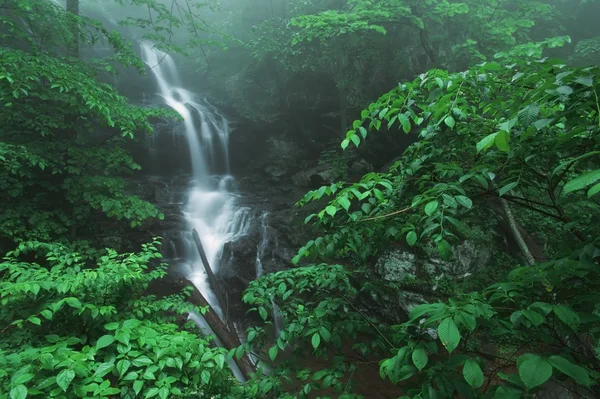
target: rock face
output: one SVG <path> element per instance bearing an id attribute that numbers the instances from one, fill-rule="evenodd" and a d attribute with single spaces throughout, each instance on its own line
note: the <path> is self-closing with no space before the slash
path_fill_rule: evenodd
<path id="1" fill-rule="evenodd" d="M 458 279 L 466 277 L 473 273 L 478 268 L 484 268 L 490 260 L 492 248 L 467 240 L 453 248 L 453 258 L 447 262 L 435 258 L 429 259 L 425 262 L 418 260 L 413 253 L 400 249 L 392 249 L 382 254 L 375 265 L 375 271 L 383 280 L 401 283 L 411 283 L 422 277 L 427 277 L 426 281 L 432 281 L 433 287 L 423 287 L 423 291 L 435 291 L 437 287 L 437 281 L 444 277 L 449 277 L 453 279 Z M 402 316 L 407 316 L 414 307 L 426 301 L 424 296 L 420 293 L 407 290 L 403 290 L 398 292 L 385 294 L 376 294 L 385 297 L 378 298 L 377 303 L 382 304 L 382 308 L 377 310 L 390 318 L 400 318 L 397 322 L 401 321 Z M 403 312 L 398 312 L 399 308 Z"/>
<path id="2" fill-rule="evenodd" d="M 419 262 L 412 253 L 402 250 L 396 249 L 385 252 L 378 260 L 375 267 L 376 272 L 384 279 L 388 281 L 400 282 L 415 278 L 419 275 L 438 276 L 442 275 L 456 279 L 467 277 L 477 269 L 484 268 L 490 261 L 492 252 L 492 248 L 487 245 L 469 240 L 466 240 L 452 248 L 453 256 L 451 260 L 445 261 L 434 258 L 430 259 L 426 262 Z"/>

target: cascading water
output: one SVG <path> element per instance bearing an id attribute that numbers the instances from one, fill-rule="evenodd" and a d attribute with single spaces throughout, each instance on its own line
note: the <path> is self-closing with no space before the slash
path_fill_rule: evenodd
<path id="1" fill-rule="evenodd" d="M 186 225 L 184 237 L 182 272 L 201 292 L 223 320 L 226 315 L 226 309 L 221 309 L 214 293 L 209 284 L 196 247 L 191 235 L 192 228 L 198 232 L 213 273 L 218 274 L 220 257 L 224 245 L 228 242 L 234 241 L 244 235 L 249 224 L 249 208 L 236 206 L 236 197 L 233 193 L 234 179 L 229 174 L 229 162 L 228 145 L 230 129 L 227 120 L 205 101 L 198 98 L 196 94 L 183 88 L 173 58 L 155 48 L 151 43 L 143 42 L 141 46 L 143 60 L 150 67 L 158 85 L 159 93 L 165 103 L 183 117 L 183 132 L 187 140 L 191 159 L 192 178 L 183 210 Z"/>

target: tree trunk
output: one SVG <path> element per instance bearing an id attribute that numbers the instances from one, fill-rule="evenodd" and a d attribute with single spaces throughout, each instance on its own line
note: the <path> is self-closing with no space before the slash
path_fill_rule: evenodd
<path id="1" fill-rule="evenodd" d="M 223 312 L 224 322 L 229 325 L 229 329 L 234 332 L 233 328 L 234 327 L 227 322 L 228 318 L 226 308 L 226 302 L 220 286 L 211 268 L 205 253 L 201 240 L 197 231 L 193 228 L 192 234 L 200 256 L 205 272 L 206 272 L 209 284 L 213 290 L 217 299 L 219 306 Z"/>
<path id="2" fill-rule="evenodd" d="M 221 320 L 218 315 L 210 305 L 199 290 L 192 284 L 188 282 L 188 285 L 194 288 L 189 300 L 195 305 L 201 307 L 208 307 L 208 311 L 203 316 L 204 320 L 206 321 L 222 344 L 224 348 L 230 350 L 239 347 L 241 343 L 235 332 L 229 330 L 225 324 Z M 238 360 L 234 355 L 234 360 L 242 373 L 248 381 L 256 371 L 255 366 L 246 353 Z"/>

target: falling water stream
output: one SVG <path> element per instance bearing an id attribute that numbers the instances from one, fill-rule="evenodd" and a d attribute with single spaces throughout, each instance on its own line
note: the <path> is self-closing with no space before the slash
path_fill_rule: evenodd
<path id="1" fill-rule="evenodd" d="M 214 274 L 218 274 L 220 257 L 224 245 L 244 235 L 249 224 L 249 208 L 236 205 L 237 196 L 233 193 L 234 179 L 229 173 L 229 162 L 228 145 L 230 129 L 227 120 L 205 101 L 192 92 L 183 88 L 179 78 L 175 62 L 172 57 L 154 48 L 151 43 L 143 42 L 141 46 L 143 60 L 149 65 L 158 85 L 159 93 L 164 102 L 183 117 L 183 131 L 188 143 L 192 169 L 192 178 L 183 210 L 186 223 L 186 236 L 182 267 L 182 272 L 202 293 L 221 318 L 225 317 L 224 310 L 220 308 L 215 295 L 208 283 L 206 274 L 191 234 L 192 228 L 198 232 L 212 270 Z"/>
<path id="2" fill-rule="evenodd" d="M 204 248 L 210 267 L 215 275 L 219 272 L 221 254 L 225 243 L 237 240 L 245 234 L 250 224 L 250 209 L 236 204 L 238 197 L 234 192 L 234 179 L 229 173 L 229 162 L 228 145 L 230 129 L 227 120 L 213 107 L 194 93 L 182 87 L 175 62 L 172 57 L 154 48 L 151 43 L 141 42 L 142 58 L 151 69 L 157 83 L 160 97 L 164 103 L 180 114 L 183 119 L 182 129 L 188 143 L 191 160 L 192 177 L 182 210 L 185 220 L 183 239 L 184 245 L 179 271 L 198 288 L 223 321 L 227 316 L 227 310 L 220 307 L 215 294 L 208 283 L 208 279 L 192 235 L 193 228 L 197 231 Z M 192 315 L 191 319 L 197 323 L 206 333 L 211 329 L 199 315 Z M 242 378 L 234 363 L 230 365 L 238 378 Z"/>

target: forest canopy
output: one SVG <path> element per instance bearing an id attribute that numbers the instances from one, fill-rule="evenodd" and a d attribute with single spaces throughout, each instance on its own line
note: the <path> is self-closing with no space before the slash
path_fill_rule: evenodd
<path id="1" fill-rule="evenodd" d="M 600 29 L 598 0 L 250 0 L 64 0 L 3 0 L 0 13 L 0 399 L 47 398 L 146 398 L 201 397 L 224 398 L 473 398 L 600 397 Z M 157 65 L 147 65 L 138 57 L 140 43 L 149 43 L 182 65 L 185 86 L 199 91 L 224 108 L 250 133 L 319 149 L 312 157 L 334 177 L 317 179 L 296 202 L 297 226 L 308 238 L 278 271 L 245 283 L 241 298 L 248 315 L 239 347 L 228 347 L 190 322 L 188 315 L 205 315 L 213 309 L 193 302 L 198 289 L 175 281 L 163 244 L 165 210 L 138 187 L 141 164 L 135 155 L 164 123 L 177 124 L 182 115 L 140 100 L 145 80 Z M 252 358 L 255 374 L 240 382 L 230 365 Z M 306 163 L 281 158 L 298 172 Z"/>

